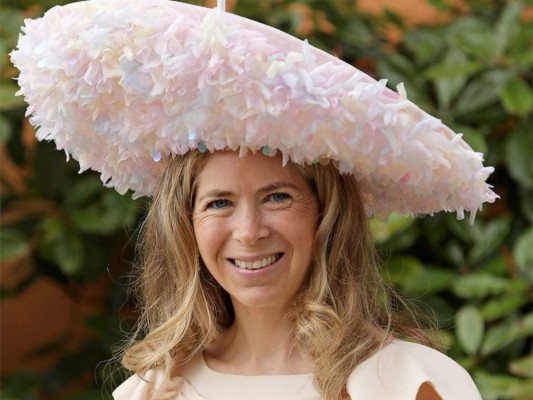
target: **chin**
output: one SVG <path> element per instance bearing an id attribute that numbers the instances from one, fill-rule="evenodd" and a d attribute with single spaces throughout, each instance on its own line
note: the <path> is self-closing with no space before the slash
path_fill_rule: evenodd
<path id="1" fill-rule="evenodd" d="M 278 294 L 268 293 L 251 293 L 240 293 L 236 295 L 231 295 L 231 299 L 234 306 L 236 303 L 251 310 L 254 309 L 262 309 L 276 307 L 287 307 L 290 302 L 289 299 L 285 300 L 285 296 L 282 296 Z M 251 291 L 256 291 L 255 289 Z"/>

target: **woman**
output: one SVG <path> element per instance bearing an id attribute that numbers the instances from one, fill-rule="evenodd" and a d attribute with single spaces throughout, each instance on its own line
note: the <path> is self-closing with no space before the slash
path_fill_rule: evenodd
<path id="1" fill-rule="evenodd" d="M 162 378 L 170 383 L 155 398 L 228 399 L 338 399 L 340 395 L 368 399 L 439 399 L 430 382 L 444 399 L 475 399 L 479 396 L 467 374 L 451 360 L 430 348 L 393 340 L 401 336 L 425 343 L 431 342 L 416 325 L 401 321 L 389 308 L 391 294 L 382 280 L 375 261 L 367 220 L 356 183 L 352 175 L 340 175 L 334 165 L 282 165 L 280 157 L 271 157 L 258 153 L 240 157 L 235 151 L 211 153 L 192 152 L 173 160 L 163 175 L 144 227 L 140 289 L 144 312 L 139 328 L 149 334 L 126 351 L 124 362 L 128 369 L 145 373 L 156 359 L 171 353 L 173 358 L 159 370 L 149 372 L 149 379 Z M 114 392 L 117 399 L 128 399 L 139 390 L 145 395 L 151 387 L 135 376 Z M 417 368 L 400 369 L 407 364 Z M 384 365 L 376 366 L 381 357 Z"/>
<path id="2" fill-rule="evenodd" d="M 398 94 L 341 61 L 274 29 L 223 12 L 223 1 L 215 11 L 164 0 L 126 1 L 95 0 L 52 9 L 42 20 L 28 21 L 12 60 L 21 71 L 19 82 L 40 139 L 52 139 L 80 162 L 81 167 L 99 170 L 105 185 L 154 197 L 142 233 L 139 290 L 142 312 L 137 331 L 124 353 L 123 364 L 136 373 L 114 392 L 115 399 L 427 399 L 479 399 L 479 394 L 467 373 L 447 357 L 423 345 L 432 344 L 421 329 L 403 316 L 399 301 L 380 278 L 366 219 L 368 215 L 386 216 L 393 211 L 412 214 L 455 211 L 461 219 L 466 209 L 473 216 L 483 203 L 497 198 L 485 181 L 493 169 L 482 166 L 482 158 L 449 129 L 407 100 L 401 87 Z"/>

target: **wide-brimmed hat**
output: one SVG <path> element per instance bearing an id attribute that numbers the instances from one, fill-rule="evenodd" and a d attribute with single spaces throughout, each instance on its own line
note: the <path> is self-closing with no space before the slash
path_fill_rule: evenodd
<path id="1" fill-rule="evenodd" d="M 194 149 L 209 151 L 228 149 L 262 151 L 266 154 L 282 153 L 284 162 L 313 163 L 334 160 L 341 173 L 352 173 L 360 183 L 366 208 L 371 215 L 385 216 L 392 212 L 423 214 L 444 210 L 457 212 L 458 218 L 463 218 L 465 210 L 475 214 L 484 202 L 493 202 L 497 197 L 485 181 L 494 168 L 482 166 L 483 155 L 472 150 L 462 137 L 408 100 L 402 86 L 396 92 L 387 88 L 385 80 L 377 81 L 353 66 L 307 43 L 273 28 L 224 11 L 223 1 L 213 9 L 166 0 L 90 0 L 52 8 L 42 18 L 26 21 L 17 48 L 11 54 L 11 59 L 20 72 L 18 83 L 29 106 L 27 112 L 40 140 L 54 140 L 57 147 L 79 161 L 81 170 L 92 169 L 100 172 L 103 183 L 121 193 L 132 190 L 135 196 L 152 195 L 169 159 Z"/>

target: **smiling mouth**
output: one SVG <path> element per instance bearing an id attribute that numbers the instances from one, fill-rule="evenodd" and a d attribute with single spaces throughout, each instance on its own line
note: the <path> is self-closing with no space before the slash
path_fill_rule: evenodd
<path id="1" fill-rule="evenodd" d="M 251 261 L 247 261 L 235 259 L 229 259 L 230 262 L 240 269 L 255 270 L 261 269 L 270 266 L 276 262 L 282 257 L 283 253 L 277 253 L 261 259 Z"/>

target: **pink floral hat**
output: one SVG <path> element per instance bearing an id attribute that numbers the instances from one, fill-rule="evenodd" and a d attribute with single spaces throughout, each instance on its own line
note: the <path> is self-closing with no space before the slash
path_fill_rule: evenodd
<path id="1" fill-rule="evenodd" d="M 377 81 L 347 63 L 279 30 L 226 12 L 222 0 L 215 10 L 167 0 L 88 0 L 50 9 L 42 18 L 26 21 L 17 47 L 11 54 L 11 59 L 20 72 L 18 83 L 29 106 L 27 112 L 40 140 L 54 140 L 57 147 L 79 161 L 81 170 L 92 169 L 100 172 L 103 183 L 121 193 L 132 190 L 135 196 L 152 195 L 169 159 L 195 149 L 210 151 L 226 149 L 262 151 L 266 154 L 281 153 L 284 162 L 309 163 L 334 160 L 341 173 L 352 173 L 361 184 L 368 214 L 384 217 L 393 212 L 409 214 L 430 214 L 442 210 L 456 212 L 459 219 L 469 210 L 472 218 L 484 202 L 493 202 L 497 197 L 486 180 L 494 168 L 482 166 L 483 155 L 472 150 L 463 138 L 408 100 L 402 86 L 395 92 L 385 87 L 386 80 Z"/>

